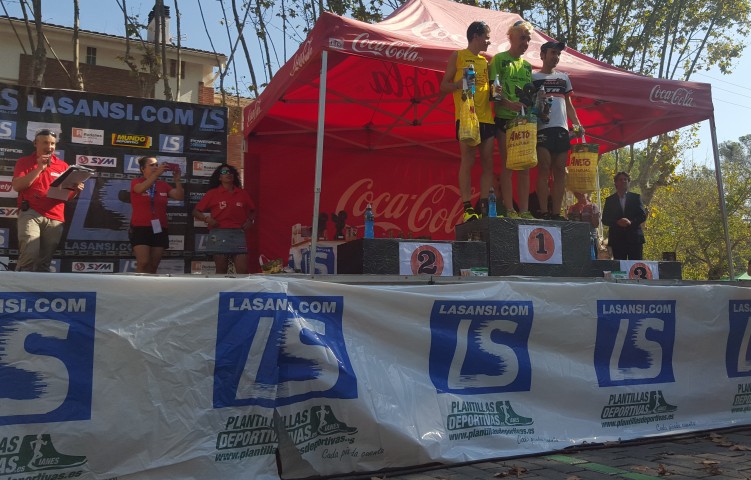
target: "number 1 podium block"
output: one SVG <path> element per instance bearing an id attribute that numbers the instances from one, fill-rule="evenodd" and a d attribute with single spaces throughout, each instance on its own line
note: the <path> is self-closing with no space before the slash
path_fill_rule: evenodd
<path id="1" fill-rule="evenodd" d="M 526 276 L 582 277 L 591 276 L 591 254 L 590 225 L 584 222 L 535 220 L 485 217 L 468 223 L 457 225 L 455 231 L 457 240 L 472 240 L 485 242 L 487 249 L 489 276 L 521 275 Z"/>

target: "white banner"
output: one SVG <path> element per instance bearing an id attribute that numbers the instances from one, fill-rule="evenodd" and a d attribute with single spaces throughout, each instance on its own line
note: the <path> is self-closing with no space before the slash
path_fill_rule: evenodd
<path id="1" fill-rule="evenodd" d="M 171 479 L 278 479 L 276 449 L 285 478 L 359 473 L 438 462 L 450 463 L 552 451 L 574 445 L 751 424 L 751 351 L 751 289 L 728 284 L 693 284 L 533 281 L 507 281 L 415 286 L 356 286 L 281 277 L 214 278 L 0 272 L 0 479 L 84 478 Z"/>

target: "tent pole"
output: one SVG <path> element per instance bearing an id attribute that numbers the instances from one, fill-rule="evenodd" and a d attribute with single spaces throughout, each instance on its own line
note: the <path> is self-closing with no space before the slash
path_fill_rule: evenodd
<path id="1" fill-rule="evenodd" d="M 726 208 L 724 197 L 725 196 L 723 186 L 719 152 L 717 141 L 714 113 L 709 118 L 713 152 L 715 163 L 715 172 L 722 218 L 725 236 L 725 240 L 728 259 L 729 273 L 729 278 L 731 281 L 735 279 L 734 272 L 733 263 Z"/>
<path id="2" fill-rule="evenodd" d="M 311 244 L 308 271 L 310 275 L 315 275 L 315 261 L 317 254 L 318 228 L 318 219 L 320 207 L 321 180 L 322 174 L 322 160 L 324 136 L 325 114 L 326 87 L 327 77 L 327 51 L 323 49 L 321 59 L 321 68 L 320 77 L 318 119 L 316 148 L 315 179 L 314 196 L 313 215 L 311 227 Z M 333 272 L 324 272 L 327 273 L 335 273 Z"/>

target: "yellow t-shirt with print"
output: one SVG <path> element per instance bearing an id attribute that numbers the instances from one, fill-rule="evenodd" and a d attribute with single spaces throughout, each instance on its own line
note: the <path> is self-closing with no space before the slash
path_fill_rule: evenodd
<path id="1" fill-rule="evenodd" d="M 453 82 L 457 82 L 462 79 L 464 73 L 464 69 L 474 64 L 476 82 L 474 100 L 476 113 L 480 123 L 494 124 L 494 117 L 490 102 L 490 88 L 488 72 L 488 63 L 486 58 L 479 54 L 476 55 L 467 49 L 457 51 L 456 72 Z M 460 117 L 460 108 L 462 100 L 462 90 L 453 91 L 455 110 L 455 117 L 458 121 Z"/>

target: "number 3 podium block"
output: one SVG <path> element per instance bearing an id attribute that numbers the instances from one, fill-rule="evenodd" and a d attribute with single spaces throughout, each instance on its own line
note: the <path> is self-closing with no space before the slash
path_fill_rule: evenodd
<path id="1" fill-rule="evenodd" d="M 456 240 L 477 240 L 486 242 L 488 261 L 489 276 L 505 276 L 510 275 L 533 276 L 574 277 L 591 276 L 591 260 L 590 225 L 584 222 L 562 221 L 549 221 L 502 218 L 483 218 L 456 226 Z"/>

